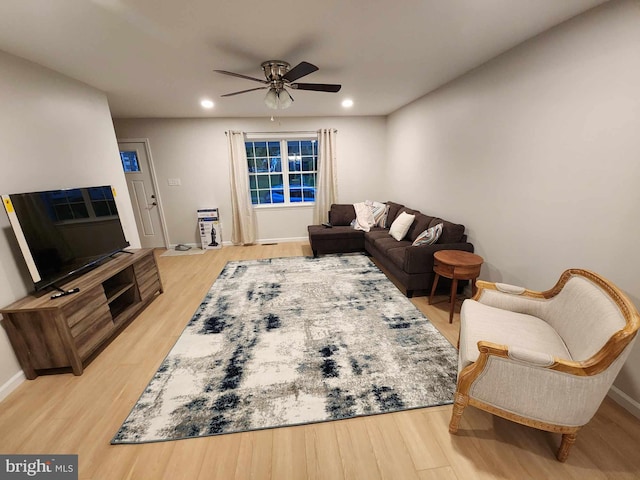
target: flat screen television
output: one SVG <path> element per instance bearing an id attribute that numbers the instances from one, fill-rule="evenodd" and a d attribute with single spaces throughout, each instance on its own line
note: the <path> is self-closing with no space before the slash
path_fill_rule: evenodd
<path id="1" fill-rule="evenodd" d="M 125 236 L 116 206 L 112 186 L 91 187 L 2 195 L 3 204 L 19 246 L 33 281 L 36 291 L 52 286 L 59 288 L 56 283 L 98 264 L 129 246 Z"/>

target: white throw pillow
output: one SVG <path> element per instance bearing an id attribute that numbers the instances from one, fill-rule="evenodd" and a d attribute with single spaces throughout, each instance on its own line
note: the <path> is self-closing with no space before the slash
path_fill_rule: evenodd
<path id="1" fill-rule="evenodd" d="M 389 233 L 395 240 L 400 241 L 404 238 L 412 224 L 416 216 L 405 212 L 401 212 L 398 216 L 393 222 L 390 228 Z"/>

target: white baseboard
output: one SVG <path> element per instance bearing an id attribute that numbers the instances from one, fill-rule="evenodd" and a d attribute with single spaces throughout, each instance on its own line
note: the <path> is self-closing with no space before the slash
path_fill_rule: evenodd
<path id="1" fill-rule="evenodd" d="M 286 243 L 304 241 L 308 241 L 308 236 L 302 237 L 277 238 L 269 239 L 260 239 L 256 240 L 256 244 L 263 244 Z M 183 244 L 195 248 L 201 248 L 201 243 L 185 243 Z M 223 241 L 221 246 L 233 246 L 233 243 L 230 241 Z M 168 249 L 174 249 L 179 244 L 170 244 Z"/>
<path id="2" fill-rule="evenodd" d="M 308 240 L 308 239 L 307 235 L 303 237 L 298 237 L 282 238 L 264 239 L 260 239 L 256 241 L 256 243 L 261 244 L 283 243 L 296 242 Z"/>
<path id="3" fill-rule="evenodd" d="M 6 382 L 0 386 L 0 401 L 4 400 L 7 396 L 17 388 L 20 384 L 26 380 L 26 378 L 23 371 L 21 370 L 17 373 Z"/>
<path id="4" fill-rule="evenodd" d="M 625 393 L 616 387 L 612 386 L 608 393 L 609 398 L 610 397 L 629 412 L 636 417 L 640 419 L 640 403 L 630 397 Z"/>

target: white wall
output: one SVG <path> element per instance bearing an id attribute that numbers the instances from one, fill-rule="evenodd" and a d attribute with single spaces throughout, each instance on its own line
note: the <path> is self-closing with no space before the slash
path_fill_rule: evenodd
<path id="1" fill-rule="evenodd" d="M 607 4 L 570 21 L 518 47 L 391 115 L 388 120 L 388 195 L 398 202 L 466 225 L 472 243 L 485 262 L 480 278 L 517 284 L 536 289 L 549 289 L 567 267 L 589 268 L 611 279 L 640 307 L 640 286 L 638 242 L 640 235 L 640 44 L 640 2 L 624 1 Z M 640 347 L 638 343 L 614 385 L 635 401 L 640 403 Z"/>
<path id="2" fill-rule="evenodd" d="M 229 162 L 225 131 L 236 130 L 249 132 L 316 131 L 321 128 L 337 128 L 338 192 L 340 202 L 351 203 L 371 199 L 386 200 L 386 182 L 379 173 L 386 161 L 386 119 L 380 117 L 285 118 L 275 122 L 265 118 L 158 119 L 116 119 L 114 122 L 118 139 L 148 138 L 156 172 L 171 245 L 182 243 L 194 244 L 199 242 L 195 212 L 198 208 L 219 207 L 223 242 L 229 242 L 231 233 L 230 212 Z M 262 242 L 307 238 L 307 225 L 312 224 L 312 206 L 257 208 L 257 239 Z M 168 178 L 180 178 L 182 186 L 168 186 Z"/>
<path id="3" fill-rule="evenodd" d="M 101 92 L 44 68 L 0 51 L 0 148 L 0 193 L 5 194 L 52 189 L 111 184 L 122 194 L 116 197 L 126 236 L 133 246 L 139 247 L 139 241 L 125 180 L 120 163 L 115 135 L 106 96 Z M 5 306 L 27 294 L 33 287 L 5 213 L 0 213 L 0 305 Z M 23 376 L 3 328 L 0 334 L 0 396 Z"/>

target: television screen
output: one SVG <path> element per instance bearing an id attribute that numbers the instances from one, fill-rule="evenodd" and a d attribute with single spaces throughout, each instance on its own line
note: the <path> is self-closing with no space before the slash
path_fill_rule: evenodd
<path id="1" fill-rule="evenodd" d="M 45 288 L 66 277 L 80 272 L 129 246 L 123 231 L 111 186 L 93 187 L 2 195 L 3 203 L 22 253 L 34 283 L 36 290 Z"/>

